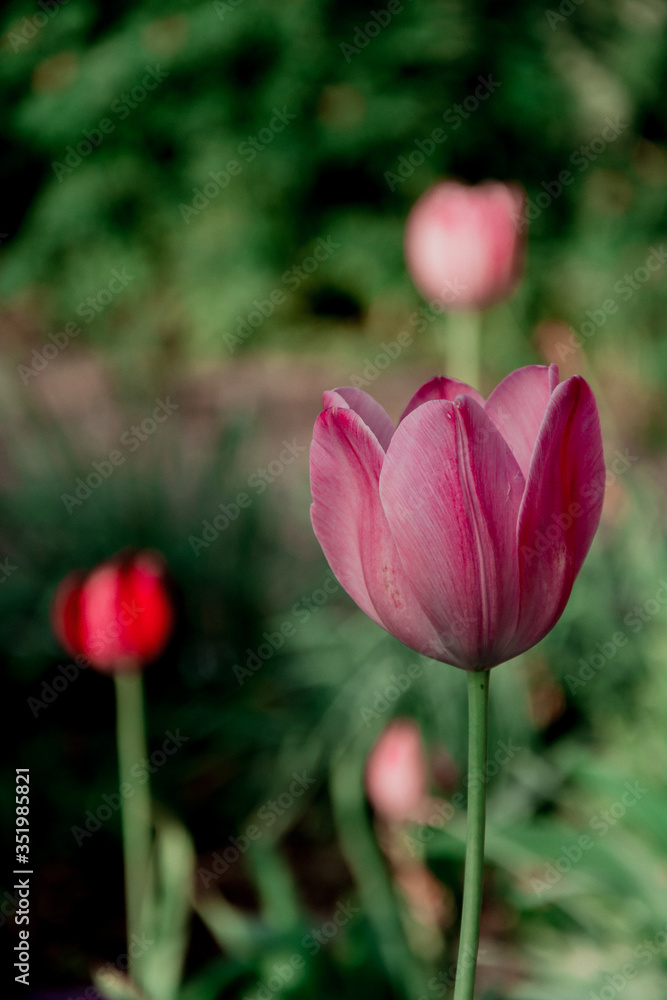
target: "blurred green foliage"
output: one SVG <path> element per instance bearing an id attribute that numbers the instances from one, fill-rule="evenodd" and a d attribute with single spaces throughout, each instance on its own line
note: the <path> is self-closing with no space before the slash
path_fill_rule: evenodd
<path id="1" fill-rule="evenodd" d="M 117 4 L 19 2 L 3 9 L 0 259 L 3 430 L 0 553 L 15 568 L 0 585 L 0 656 L 19 736 L 2 772 L 2 831 L 10 837 L 14 766 L 31 767 L 35 780 L 35 985 L 68 989 L 125 952 L 118 815 L 78 846 L 71 832 L 116 786 L 111 683 L 85 670 L 58 692 L 66 661 L 49 631 L 49 602 L 59 578 L 131 544 L 160 550 L 170 566 L 180 607 L 180 628 L 163 659 L 146 673 L 150 746 L 178 727 L 189 742 L 151 778 L 155 798 L 192 833 L 199 874 L 183 1000 L 272 996 L 448 997 L 462 884 L 462 810 L 444 827 L 409 829 L 403 848 L 441 881 L 445 914 L 435 928 L 419 923 L 379 846 L 362 787 L 362 764 L 377 735 L 395 713 L 417 718 L 433 761 L 433 794 L 449 797 L 465 786 L 465 678 L 456 670 L 420 660 L 364 618 L 343 593 L 325 594 L 328 571 L 309 533 L 306 470 L 266 491 L 215 541 L 196 553 L 189 538 L 245 485 L 262 449 L 261 410 L 222 421 L 186 405 L 154 439 L 70 514 L 60 498 L 101 459 L 113 419 L 122 430 L 149 413 L 156 394 L 193 388 L 187 379 L 231 361 L 229 335 L 278 289 L 286 296 L 233 352 L 241 383 L 266 364 L 286 383 L 291 359 L 318 356 L 336 372 L 357 372 L 406 326 L 420 301 L 405 275 L 402 228 L 412 201 L 440 177 L 517 179 L 529 195 L 529 267 L 519 292 L 485 319 L 484 383 L 545 355 L 590 376 L 601 404 L 609 465 L 623 453 L 635 456 L 610 477 L 608 513 L 561 623 L 537 649 L 492 673 L 490 747 L 513 740 L 519 751 L 489 779 L 488 865 L 479 1000 L 578 1000 L 623 975 L 625 1000 L 666 994 L 666 948 L 640 952 L 665 926 L 665 673 L 664 578 L 664 391 L 667 381 L 664 270 L 645 267 L 666 232 L 666 4 L 660 0 L 585 0 L 581 5 L 407 0 L 376 33 L 384 8 L 311 0 Z M 83 393 L 89 359 L 107 376 L 118 412 L 114 419 L 98 404 L 67 418 L 47 404 L 52 373 L 73 372 L 55 393 L 67 401 Z M 397 363 L 410 377 L 419 364 L 440 367 L 437 323 Z M 248 678 L 239 669 L 286 621 L 297 628 Z M 216 863 L 264 809 L 263 836 L 234 863 Z M 591 821 L 613 808 L 636 781 L 646 791 L 601 835 Z M 272 808 L 297 771 L 314 782 L 283 814 Z M 348 903 L 356 912 L 318 949 L 312 935 Z M 43 376 L 34 356 L 65 330 L 65 344 Z M 312 273 L 297 270 L 322 238 L 336 248 Z M 421 673 L 395 701 L 391 681 L 417 663 Z M 304 964 L 274 990 L 265 984 L 296 955 Z M 559 322 L 571 323 L 586 347 L 575 352 Z M 488 99 L 474 98 L 480 79 L 496 81 Z M 572 862 L 584 834 L 594 843 Z M 312 384 L 313 416 L 324 385 Z M 633 961 L 641 976 L 619 972 Z"/>
<path id="2" fill-rule="evenodd" d="M 305 0 L 228 3 L 117 4 L 112 9 L 74 0 L 39 17 L 27 3 L 13 3 L 5 13 L 0 91 L 6 110 L 1 177 L 6 192 L 0 291 L 14 301 L 30 303 L 45 328 L 77 322 L 84 338 L 113 354 L 142 345 L 144 365 L 153 361 L 156 345 L 198 356 L 227 355 L 223 338 L 276 288 L 287 295 L 251 343 L 310 344 L 313 330 L 358 324 L 380 309 L 385 337 L 417 300 L 407 281 L 402 256 L 402 225 L 409 206 L 428 185 L 447 173 L 472 181 L 490 176 L 521 181 L 533 206 L 528 281 L 499 327 L 518 354 L 529 328 L 543 318 L 562 318 L 578 327 L 604 299 L 617 298 L 619 309 L 604 332 L 651 334 L 666 303 L 661 273 L 651 275 L 651 293 L 625 299 L 612 286 L 644 263 L 649 247 L 664 234 L 667 167 L 664 151 L 665 3 L 587 0 L 566 17 L 539 1 L 509 3 L 405 2 L 384 27 L 358 4 Z M 330 237 L 340 248 L 297 287 L 282 277 L 311 252 L 317 237 Z M 84 302 L 106 288 L 114 269 L 124 269 L 133 281 L 92 319 Z M 440 126 L 446 140 L 428 145 L 430 135 Z M 421 165 L 396 173 L 413 153 Z M 475 99 L 482 78 L 491 95 Z M 241 172 L 226 172 L 232 160 Z"/>

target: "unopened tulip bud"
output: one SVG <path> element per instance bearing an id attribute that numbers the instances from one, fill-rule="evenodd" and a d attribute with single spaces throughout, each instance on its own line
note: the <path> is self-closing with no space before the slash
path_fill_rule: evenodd
<path id="1" fill-rule="evenodd" d="M 310 455 L 313 528 L 335 576 L 364 612 L 403 643 L 429 657 L 469 670 L 485 670 L 516 656 L 539 642 L 559 620 L 600 521 L 606 478 L 599 417 L 594 395 L 584 379 L 576 375 L 559 384 L 558 367 L 535 365 L 512 371 L 485 400 L 474 388 L 453 378 L 437 377 L 423 385 L 410 400 L 396 428 L 383 408 L 362 390 L 347 387 L 324 393 L 324 409 L 316 421 Z"/>
<path id="2" fill-rule="evenodd" d="M 408 269 L 416 286 L 427 299 L 436 301 L 451 309 L 480 309 L 509 297 L 522 276 L 525 241 L 521 224 L 525 200 L 524 192 L 519 186 L 493 182 L 472 186 L 447 180 L 432 187 L 414 205 L 407 220 L 405 234 L 405 252 Z"/>
<path id="3" fill-rule="evenodd" d="M 376 742 L 369 755 L 366 767 L 366 788 L 368 797 L 376 812 L 386 820 L 402 822 L 418 817 L 427 795 L 427 768 L 419 728 L 411 719 L 396 719 L 387 726 Z"/>
<path id="4" fill-rule="evenodd" d="M 167 588 L 165 568 L 162 559 L 153 552 L 120 553 L 86 574 L 82 571 L 71 572 L 58 586 L 52 605 L 52 625 L 57 638 L 72 655 L 82 654 L 99 670 L 110 673 L 141 669 L 161 653 L 173 627 L 173 611 Z"/>

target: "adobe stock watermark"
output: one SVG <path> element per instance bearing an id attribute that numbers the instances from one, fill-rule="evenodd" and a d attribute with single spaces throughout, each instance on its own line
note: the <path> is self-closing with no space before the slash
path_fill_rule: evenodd
<path id="1" fill-rule="evenodd" d="M 589 833 L 583 833 L 570 845 L 561 845 L 561 853 L 555 861 L 546 865 L 540 876 L 531 878 L 531 888 L 540 897 L 552 888 L 581 861 L 585 854 L 589 851 L 624 817 L 628 810 L 642 798 L 649 791 L 640 785 L 639 780 L 633 783 L 625 782 L 623 795 L 607 809 L 599 811 L 589 820 L 588 827 L 598 836 L 596 841 Z"/>
<path id="2" fill-rule="evenodd" d="M 129 942 L 128 951 L 118 956 L 114 962 L 107 962 L 95 969 L 95 977 L 98 982 L 106 981 L 117 984 L 120 978 L 119 973 L 127 973 L 131 960 L 135 960 L 148 951 L 151 946 L 155 944 L 155 940 L 150 938 L 144 933 L 140 936 L 132 931 Z M 105 996 L 94 986 L 88 986 L 74 997 L 70 996 L 67 1000 L 105 1000 Z"/>
<path id="3" fill-rule="evenodd" d="M 7 920 L 13 917 L 17 912 L 19 904 L 19 900 L 17 894 L 11 894 L 7 891 L 5 891 L 0 902 L 0 929 L 6 924 Z"/>
<path id="4" fill-rule="evenodd" d="M 286 639 L 293 637 L 297 631 L 297 626 L 292 619 L 295 619 L 298 625 L 304 625 L 316 614 L 320 611 L 330 598 L 340 590 L 340 585 L 330 571 L 320 587 L 315 589 L 310 595 L 303 597 L 291 607 L 290 616 L 282 622 L 277 631 L 263 633 L 264 642 L 259 645 L 256 650 L 247 648 L 245 666 L 234 663 L 233 670 L 240 686 L 250 677 L 254 675 L 283 645 Z"/>
<path id="5" fill-rule="evenodd" d="M 412 685 L 414 681 L 424 676 L 423 666 L 417 662 L 408 666 L 405 672 L 390 675 L 388 684 L 374 693 L 371 707 L 365 706 L 360 706 L 360 713 L 366 728 L 370 726 L 372 720 L 378 720 L 389 710 Z"/>
<path id="6" fill-rule="evenodd" d="M 74 658 L 75 662 L 65 665 L 58 665 L 58 674 L 49 681 L 45 680 L 41 684 L 40 697 L 30 696 L 25 701 L 34 718 L 38 717 L 39 713 L 55 702 L 60 695 L 80 676 L 81 671 L 87 669 L 90 665 L 89 661 L 81 654 L 77 654 Z"/>
<path id="7" fill-rule="evenodd" d="M 545 12 L 545 16 L 550 27 L 553 31 L 561 23 L 565 22 L 586 0 L 562 0 L 556 11 L 548 8 Z"/>
<path id="8" fill-rule="evenodd" d="M 459 808 L 465 807 L 467 800 L 467 790 L 472 786 L 487 784 L 489 780 L 497 775 L 524 748 L 515 745 L 510 738 L 509 742 L 498 741 L 493 757 L 488 757 L 482 772 L 473 771 L 466 773 L 461 783 L 466 791 L 459 791 L 448 800 L 431 800 L 432 812 L 425 822 L 410 828 L 409 832 L 405 832 L 402 839 L 413 857 L 421 855 L 421 848 L 433 838 L 436 829 L 441 829 L 452 819 Z"/>
<path id="9" fill-rule="evenodd" d="M 594 336 L 598 330 L 606 324 L 608 317 L 618 312 L 618 304 L 615 299 L 609 298 L 604 300 L 599 308 L 586 311 L 586 319 L 580 326 L 578 331 L 573 331 L 565 342 L 561 341 L 556 347 L 559 362 L 582 347 L 585 341 Z M 662 245 L 658 247 L 652 247 L 645 261 L 631 273 L 627 273 L 613 285 L 613 291 L 625 302 L 629 301 L 638 290 L 650 280 L 653 274 L 662 268 L 667 260 L 667 253 Z"/>
<path id="10" fill-rule="evenodd" d="M 57 357 L 81 331 L 81 326 L 74 322 L 68 322 L 61 331 L 47 333 L 49 342 L 43 345 L 40 349 L 34 348 L 31 353 L 32 360 L 30 365 L 18 364 L 17 370 L 24 385 L 28 384 L 31 378 L 35 377 L 45 370 L 49 363 Z M 135 280 L 135 276 L 127 273 L 126 267 L 119 270 L 113 268 L 109 281 L 95 293 L 89 296 L 76 307 L 76 314 L 88 324 L 107 308 L 112 301 L 125 290 L 131 281 Z"/>
<path id="11" fill-rule="evenodd" d="M 386 7 L 378 11 L 372 9 L 369 13 L 369 21 L 362 26 L 355 26 L 352 43 L 344 42 L 340 43 L 340 48 L 345 60 L 349 65 L 353 56 L 361 53 L 380 32 L 391 23 L 394 16 L 404 10 L 403 0 L 389 0 Z"/>
<path id="12" fill-rule="evenodd" d="M 70 145 L 66 146 L 63 162 L 52 161 L 51 166 L 59 183 L 70 174 L 89 156 L 100 146 L 106 137 L 114 132 L 117 126 L 112 118 L 105 116 L 91 129 L 82 130 L 82 139 L 77 142 L 76 146 Z M 139 84 L 113 100 L 109 108 L 110 113 L 118 117 L 123 122 L 149 95 L 153 91 L 170 75 L 169 71 L 161 70 L 159 64 L 155 67 L 145 66 L 147 72 Z"/>
<path id="13" fill-rule="evenodd" d="M 223 340 L 231 353 L 254 333 L 274 311 L 276 306 L 283 304 L 287 299 L 287 294 L 280 288 L 274 288 L 266 299 L 253 301 L 254 309 L 245 317 L 237 316 L 237 326 L 233 333 L 223 332 Z M 291 292 L 295 291 L 326 261 L 340 249 L 341 244 L 334 242 L 330 235 L 325 239 L 319 236 L 312 254 L 308 255 L 281 275 L 281 283 Z"/>
<path id="14" fill-rule="evenodd" d="M 49 21 L 56 15 L 60 8 L 69 2 L 69 0 L 37 0 L 37 5 L 41 10 L 28 17 L 23 17 L 17 30 L 8 32 L 6 36 L 14 52 L 29 44 Z"/>
<path id="15" fill-rule="evenodd" d="M 421 995 L 417 1000 L 430 1000 L 433 995 L 440 1000 L 446 997 L 448 991 L 455 986 L 458 969 L 466 969 L 476 966 L 477 958 L 486 954 L 487 949 L 478 948 L 476 952 L 466 946 L 457 963 L 452 963 L 447 970 L 442 970 L 428 981 L 427 987 L 429 991 L 428 995 Z"/>
<path id="16" fill-rule="evenodd" d="M 398 157 L 395 172 L 386 171 L 383 176 L 389 187 L 390 191 L 394 192 L 397 186 L 402 184 L 413 175 L 414 171 L 423 164 L 426 158 L 434 153 L 437 147 L 447 141 L 449 133 L 440 127 L 436 127 L 425 138 L 414 140 L 415 149 Z M 442 118 L 452 131 L 457 131 L 461 126 L 479 107 L 482 102 L 486 100 L 501 86 L 501 82 L 494 80 L 491 74 L 487 77 L 478 76 L 478 84 L 473 93 L 469 95 L 459 104 L 455 104 L 443 113 Z"/>
<path id="17" fill-rule="evenodd" d="M 272 827 L 316 782 L 315 778 L 309 777 L 306 771 L 292 773 L 292 780 L 287 789 L 274 800 L 269 800 L 256 811 L 254 822 L 247 825 L 239 837 L 229 836 L 227 846 L 213 854 L 207 867 L 198 867 L 197 876 L 205 889 L 228 871 L 249 849 L 252 843 L 258 841 L 268 829 Z"/>
<path id="18" fill-rule="evenodd" d="M 243 0 L 213 0 L 212 5 L 218 17 L 221 21 L 225 19 L 226 14 L 231 13 L 245 1 Z"/>
<path id="19" fill-rule="evenodd" d="M 594 652 L 586 659 L 580 657 L 578 674 L 566 674 L 565 680 L 571 694 L 583 687 L 599 673 L 616 655 L 619 649 L 627 646 L 629 637 L 626 631 L 618 630 L 606 642 L 596 642 Z M 624 617 L 624 623 L 629 629 L 631 633 L 636 635 L 650 621 L 667 606 L 667 581 L 660 580 L 658 589 L 653 597 L 649 597 L 643 604 L 634 606 Z"/>
<path id="20" fill-rule="evenodd" d="M 74 662 L 58 666 L 56 675 L 49 680 L 42 681 L 39 697 L 31 696 L 27 697 L 27 705 L 35 719 L 41 712 L 54 703 L 90 665 L 90 659 L 78 652 L 74 657 Z M 103 628 L 99 628 L 91 632 L 87 638 L 91 655 L 96 656 L 107 648 L 109 641 L 119 637 L 123 631 L 139 619 L 145 611 L 144 607 L 138 605 L 136 600 L 122 601 L 115 620 L 110 622 Z"/>
<path id="21" fill-rule="evenodd" d="M 408 318 L 407 324 L 410 329 L 401 331 L 395 340 L 388 343 L 382 342 L 380 351 L 371 359 L 365 359 L 361 375 L 357 374 L 349 374 L 349 386 L 365 389 L 378 379 L 404 351 L 413 344 L 415 334 L 423 334 L 432 322 L 445 313 L 448 304 L 455 302 L 468 287 L 459 281 L 448 281 L 442 286 L 440 299 L 434 299 L 412 311 Z"/>
<path id="22" fill-rule="evenodd" d="M 571 153 L 569 161 L 579 174 L 585 172 L 611 144 L 617 140 L 619 136 L 629 128 L 629 123 L 622 122 L 618 116 L 614 119 L 607 117 L 602 132 L 587 144 L 583 144 Z M 542 191 L 537 194 L 534 199 L 528 199 L 522 214 L 516 214 L 514 221 L 520 231 L 540 216 L 563 192 L 564 188 L 572 184 L 577 177 L 568 168 L 559 172 L 558 177 L 550 181 L 541 181 Z"/>
<path id="23" fill-rule="evenodd" d="M 270 1000 L 276 994 L 283 995 L 285 988 L 294 978 L 294 974 L 306 967 L 302 952 L 297 951 L 280 963 L 274 963 L 265 978 L 244 994 L 243 1000 Z M 361 908 L 353 905 L 349 899 L 345 902 L 338 902 L 330 920 L 325 921 L 319 928 L 311 928 L 310 932 L 301 940 L 301 949 L 312 956 L 318 954 L 320 950 L 336 937 L 355 915 L 361 914 Z"/>
<path id="24" fill-rule="evenodd" d="M 243 491 L 239 492 L 233 501 L 227 504 L 221 503 L 218 506 L 219 513 L 215 514 L 211 520 L 202 521 L 202 536 L 190 535 L 188 541 L 195 555 L 199 556 L 202 550 L 210 547 L 220 536 L 239 516 L 242 510 L 247 509 L 251 506 L 255 497 L 262 495 L 269 486 L 282 476 L 286 468 L 292 464 L 299 456 L 308 451 L 307 447 L 297 444 L 296 440 L 289 441 L 283 440 L 283 447 L 277 458 L 270 461 L 265 468 L 258 468 L 248 477 L 247 484 L 253 494 Z"/>
<path id="25" fill-rule="evenodd" d="M 0 561 L 0 586 L 4 583 L 18 570 L 18 566 L 11 562 L 10 557 L 7 557 Z"/>
<path id="26" fill-rule="evenodd" d="M 631 454 L 629 448 L 622 451 L 616 449 L 603 477 L 598 481 L 592 481 L 584 484 L 580 491 L 581 502 L 573 501 L 569 504 L 567 510 L 559 514 L 551 513 L 550 522 L 543 531 L 537 529 L 530 545 L 521 545 L 521 555 L 529 568 L 537 557 L 539 558 L 563 542 L 563 538 L 572 528 L 576 521 L 587 513 L 593 503 L 597 502 L 608 486 L 615 482 L 639 461 L 639 456 Z"/>
<path id="27" fill-rule="evenodd" d="M 194 196 L 190 204 L 179 203 L 179 211 L 184 222 L 189 225 L 192 217 L 197 217 L 230 183 L 233 177 L 240 175 L 244 165 L 235 159 L 230 159 L 223 169 L 209 172 L 211 180 L 207 180 L 201 188 L 192 188 Z M 273 116 L 265 127 L 259 130 L 257 134 L 248 136 L 237 146 L 237 154 L 248 164 L 254 161 L 261 152 L 274 141 L 275 137 L 284 130 L 289 123 L 297 117 L 296 113 L 289 112 L 285 105 L 281 109 L 273 107 Z"/>
<path id="28" fill-rule="evenodd" d="M 274 962 L 271 967 L 264 981 L 260 981 L 243 993 L 243 1000 L 268 1000 L 277 994 L 283 997 L 285 989 L 290 989 L 289 985 L 294 978 L 296 972 L 300 972 L 305 966 L 305 960 L 301 954 L 295 953 L 283 962 Z"/>
<path id="29" fill-rule="evenodd" d="M 128 455 L 137 451 L 141 444 L 154 434 L 159 428 L 180 406 L 168 396 L 165 401 L 156 397 L 156 405 L 151 415 L 143 419 L 139 424 L 133 425 L 121 434 L 119 443 L 123 450 L 117 448 L 109 452 L 106 458 L 92 463 L 92 471 L 84 477 L 78 477 L 75 481 L 73 492 L 61 494 L 61 498 L 69 514 L 82 505 L 102 483 L 111 477 L 115 469 L 125 464 Z"/>
<path id="30" fill-rule="evenodd" d="M 379 352 L 371 359 L 365 359 L 363 363 L 362 375 L 352 374 L 348 375 L 348 382 L 352 387 L 359 388 L 368 386 L 380 376 L 403 352 L 405 348 L 412 345 L 414 337 L 410 331 L 401 331 L 395 341 L 381 343 Z"/>
<path id="31" fill-rule="evenodd" d="M 155 750 L 147 757 L 136 762 L 130 770 L 134 782 L 122 782 L 118 792 L 103 793 L 100 802 L 94 810 L 87 809 L 82 826 L 71 826 L 71 832 L 78 847 L 91 836 L 121 808 L 123 800 L 131 798 L 136 794 L 137 786 L 141 786 L 175 754 L 190 737 L 181 734 L 178 728 L 174 734 L 168 730 L 160 748 Z"/>
<path id="32" fill-rule="evenodd" d="M 604 974 L 605 984 L 598 992 L 590 991 L 588 1000 L 613 1000 L 625 987 L 629 982 L 637 978 L 640 972 L 640 967 L 649 965 L 657 956 L 664 956 L 664 950 L 667 943 L 667 925 L 655 934 L 652 939 L 646 939 L 632 950 L 633 961 L 628 962 L 613 972 Z"/>
<path id="33" fill-rule="evenodd" d="M 319 928 L 311 928 L 309 933 L 302 938 L 301 943 L 302 948 L 312 956 L 317 955 L 321 949 L 337 936 L 341 929 L 347 925 L 354 916 L 361 913 L 361 908 L 352 905 L 349 899 L 344 903 L 339 901 L 330 919 L 322 923 Z"/>

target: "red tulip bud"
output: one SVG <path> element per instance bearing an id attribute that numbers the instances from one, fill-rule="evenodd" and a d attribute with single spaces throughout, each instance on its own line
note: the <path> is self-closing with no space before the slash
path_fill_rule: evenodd
<path id="1" fill-rule="evenodd" d="M 140 670 L 159 655 L 165 645 L 173 627 L 173 608 L 167 590 L 165 568 L 161 557 L 152 552 L 142 551 L 131 553 L 121 553 L 102 563 L 90 572 L 74 571 L 61 581 L 56 591 L 52 605 L 52 625 L 57 638 L 72 655 L 83 654 L 99 671 L 108 672 Z"/>

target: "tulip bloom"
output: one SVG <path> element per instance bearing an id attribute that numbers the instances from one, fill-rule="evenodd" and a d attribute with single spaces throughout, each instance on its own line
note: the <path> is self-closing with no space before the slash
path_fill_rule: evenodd
<path id="1" fill-rule="evenodd" d="M 385 728 L 369 754 L 366 767 L 366 788 L 369 800 L 378 814 L 390 821 L 404 822 L 419 817 L 420 810 L 427 798 L 427 768 L 419 728 L 411 719 L 396 719 Z"/>
<path id="2" fill-rule="evenodd" d="M 84 655 L 97 670 L 107 673 L 138 670 L 159 655 L 166 643 L 173 626 L 173 612 L 166 585 L 165 569 L 160 558 L 150 552 L 138 552 L 132 554 L 122 553 L 101 564 L 87 574 L 81 571 L 70 573 L 58 586 L 52 605 L 52 625 L 57 638 L 70 653 Z"/>
<path id="3" fill-rule="evenodd" d="M 523 270 L 524 238 L 518 222 L 523 216 L 525 198 L 522 189 L 516 185 L 489 182 L 473 187 L 447 180 L 432 187 L 414 205 L 407 220 L 405 234 L 405 253 L 407 266 L 415 284 L 425 297 L 443 303 L 453 309 L 480 309 L 508 297 L 519 281 Z"/>
<path id="4" fill-rule="evenodd" d="M 560 384 L 556 365 L 526 367 L 510 373 L 486 400 L 472 387 L 452 378 L 436 377 L 421 387 L 409 402 L 396 428 L 382 407 L 361 390 L 346 387 L 324 393 L 324 409 L 316 421 L 311 449 L 312 525 L 337 580 L 366 614 L 412 649 L 466 670 L 484 670 L 510 659 L 540 641 L 559 620 L 598 525 L 603 501 L 605 475 L 599 418 L 594 396 L 585 380 L 577 375 Z"/>

